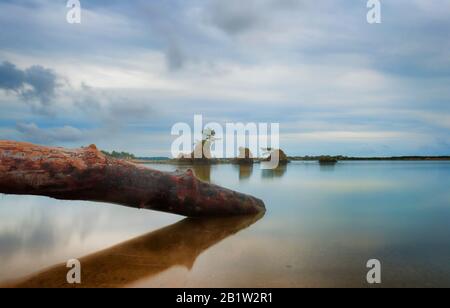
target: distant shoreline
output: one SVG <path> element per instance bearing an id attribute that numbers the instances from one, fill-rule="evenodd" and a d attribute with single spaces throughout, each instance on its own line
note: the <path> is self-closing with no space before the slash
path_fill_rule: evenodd
<path id="1" fill-rule="evenodd" d="M 450 156 L 409 156 L 387 157 L 358 157 L 336 156 L 328 156 L 334 158 L 339 161 L 450 161 Z M 289 157 L 290 160 L 295 161 L 315 161 L 319 160 L 322 156 L 318 156 L 316 157 Z"/>
<path id="2" fill-rule="evenodd" d="M 450 161 L 450 156 L 409 156 L 387 157 L 358 157 L 336 156 L 326 156 L 337 160 L 338 161 Z M 163 159 L 159 158 L 155 159 L 149 158 L 141 159 L 139 158 L 131 160 L 132 162 L 140 164 L 168 164 L 183 165 L 208 163 L 209 164 L 238 164 L 235 158 L 229 159 L 212 159 L 208 161 L 184 161 L 176 159 Z M 298 161 L 319 161 L 323 156 L 297 156 L 293 157 L 288 157 L 289 162 Z M 262 159 L 255 159 L 252 161 L 256 164 L 261 163 Z"/>

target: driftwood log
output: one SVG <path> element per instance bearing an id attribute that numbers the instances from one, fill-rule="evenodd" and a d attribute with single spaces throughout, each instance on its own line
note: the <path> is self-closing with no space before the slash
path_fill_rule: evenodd
<path id="1" fill-rule="evenodd" d="M 0 193 L 22 195 L 40 195 L 62 200 L 79 200 L 112 203 L 137 208 L 148 209 L 177 214 L 190 217 L 225 216 L 255 214 L 265 211 L 264 203 L 259 199 L 198 180 L 190 170 L 186 173 L 171 173 L 154 170 L 122 160 L 110 158 L 101 153 L 94 145 L 84 148 L 73 150 L 51 147 L 46 147 L 25 143 L 10 141 L 0 141 Z"/>

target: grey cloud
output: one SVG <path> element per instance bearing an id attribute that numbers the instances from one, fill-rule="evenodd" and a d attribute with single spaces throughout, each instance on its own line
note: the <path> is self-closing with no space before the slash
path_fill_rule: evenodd
<path id="1" fill-rule="evenodd" d="M 242 1 L 237 1 L 233 0 L 231 1 L 212 1 L 207 11 L 207 18 L 209 22 L 230 35 L 236 35 L 252 28 L 260 23 L 262 17 L 259 13 L 260 6 L 254 0 Z"/>
<path id="2" fill-rule="evenodd" d="M 25 70 L 25 83 L 31 85 L 32 89 L 23 91 L 23 94 L 26 98 L 31 99 L 37 98 L 44 104 L 49 104 L 55 95 L 55 89 L 59 86 L 57 81 L 57 77 L 55 73 L 51 70 L 45 68 L 41 66 L 33 66 Z"/>
<path id="3" fill-rule="evenodd" d="M 17 69 L 15 65 L 9 62 L 3 62 L 0 66 L 0 89 L 6 90 L 17 91 L 23 87 L 25 79 L 25 74 L 22 70 Z"/>
<path id="4" fill-rule="evenodd" d="M 244 1 L 236 0 L 230 0 L 226 1 L 218 0 L 210 1 L 210 5 L 206 8 L 206 18 L 209 22 L 230 35 L 237 35 L 258 27 L 264 26 L 274 11 L 278 11 L 298 9 L 304 1 L 300 0 L 248 0 Z"/>
<path id="5" fill-rule="evenodd" d="M 166 55 L 167 67 L 168 67 L 170 71 L 176 71 L 183 68 L 186 59 L 184 54 L 180 48 L 177 44 L 171 44 L 165 54 Z"/>
<path id="6" fill-rule="evenodd" d="M 16 128 L 26 139 L 33 142 L 44 143 L 69 142 L 73 142 L 80 141 L 84 136 L 83 132 L 80 130 L 71 126 L 67 126 L 54 128 L 44 129 L 39 127 L 33 123 L 17 123 Z"/>
<path id="7" fill-rule="evenodd" d="M 0 89 L 14 92 L 21 96 L 26 101 L 36 100 L 44 106 L 50 105 L 55 95 L 55 91 L 60 85 L 58 82 L 58 76 L 51 70 L 38 65 L 30 67 L 24 70 L 17 68 L 15 64 L 5 61 L 0 66 Z"/>

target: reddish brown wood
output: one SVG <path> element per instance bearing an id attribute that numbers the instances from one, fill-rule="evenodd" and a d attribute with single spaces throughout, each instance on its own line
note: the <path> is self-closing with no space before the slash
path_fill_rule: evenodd
<path id="1" fill-rule="evenodd" d="M 190 217 L 219 216 L 254 214 L 266 211 L 264 203 L 259 199 L 198 180 L 191 171 L 184 173 L 170 173 L 154 170 L 122 160 L 113 159 L 104 155 L 93 145 L 86 148 L 71 150 L 62 148 L 46 147 L 25 143 L 10 141 L 0 141 L 0 193 L 24 195 L 41 195 L 63 200 L 80 200 L 112 203 L 137 208 L 141 208 L 172 213 Z"/>

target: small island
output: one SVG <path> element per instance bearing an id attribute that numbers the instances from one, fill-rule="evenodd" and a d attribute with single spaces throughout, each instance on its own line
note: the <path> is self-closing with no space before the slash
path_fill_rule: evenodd
<path id="1" fill-rule="evenodd" d="M 338 159 L 334 157 L 328 156 L 323 156 L 319 158 L 319 164 L 324 165 L 334 165 L 338 163 Z"/>

